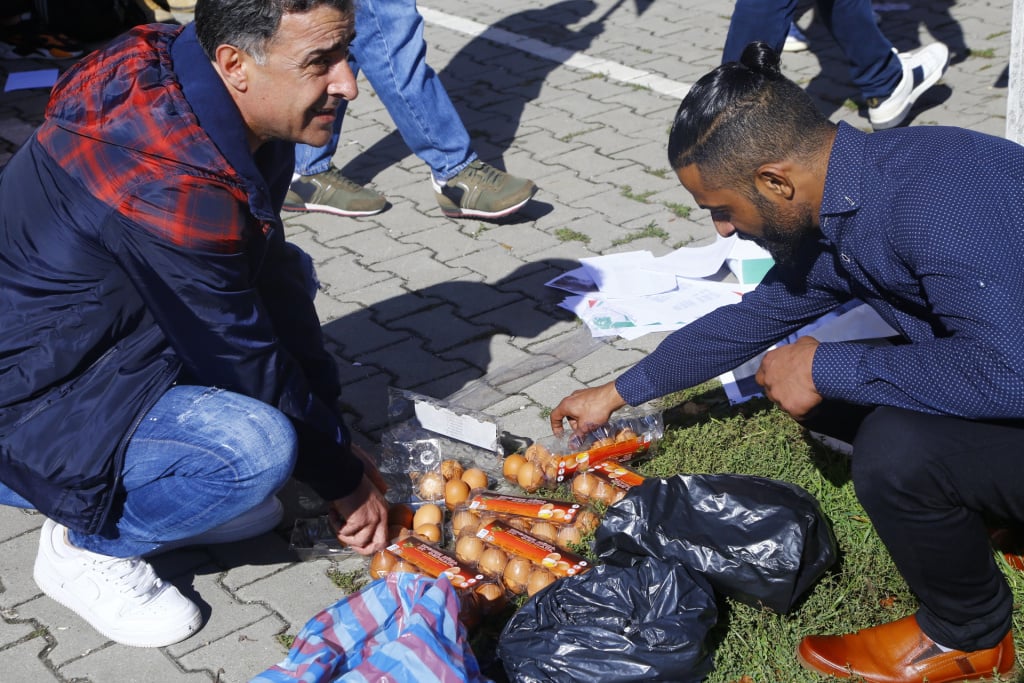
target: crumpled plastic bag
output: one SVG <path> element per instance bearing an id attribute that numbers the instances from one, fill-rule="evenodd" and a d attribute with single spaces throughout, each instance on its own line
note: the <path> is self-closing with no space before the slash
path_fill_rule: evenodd
<path id="1" fill-rule="evenodd" d="M 446 577 L 435 579 L 410 573 L 391 573 L 337 602 L 310 619 L 295 640 L 286 659 L 252 679 L 249 683 L 325 683 L 329 681 L 343 681 L 349 683 L 421 683 L 426 680 L 442 683 L 493 683 L 481 674 L 478 663 L 469 645 L 466 630 L 458 619 L 459 604 L 456 592 Z"/>
<path id="2" fill-rule="evenodd" d="M 609 564 L 627 566 L 651 557 L 681 563 L 704 576 L 718 592 L 750 605 L 767 607 L 780 614 L 788 612 L 799 598 L 835 561 L 837 554 L 835 537 L 815 498 L 796 484 L 759 477 L 731 474 L 679 475 L 664 479 L 651 479 L 630 491 L 625 498 L 609 508 L 595 533 L 594 554 Z"/>
<path id="3" fill-rule="evenodd" d="M 619 683 L 657 681 L 687 683 L 701 681 L 714 665 L 705 642 L 707 633 L 718 617 L 712 587 L 681 565 L 643 557 L 636 565 L 627 567 L 600 565 L 581 575 L 560 579 L 535 594 L 512 616 L 499 637 L 498 655 L 511 681 L 515 683 Z"/>

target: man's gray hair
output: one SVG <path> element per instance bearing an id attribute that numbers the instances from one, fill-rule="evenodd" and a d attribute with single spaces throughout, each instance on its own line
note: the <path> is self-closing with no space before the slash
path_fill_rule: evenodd
<path id="1" fill-rule="evenodd" d="M 303 13 L 320 6 L 334 7 L 347 14 L 353 15 L 353 0 L 198 0 L 195 10 L 195 23 L 198 40 L 207 56 L 214 61 L 217 47 L 226 44 L 236 47 L 253 57 L 261 65 L 266 57 L 266 47 L 276 34 L 283 15 L 287 13 Z"/>

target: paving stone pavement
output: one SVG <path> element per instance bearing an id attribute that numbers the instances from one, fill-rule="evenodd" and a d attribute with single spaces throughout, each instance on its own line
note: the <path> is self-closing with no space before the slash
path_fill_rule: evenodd
<path id="1" fill-rule="evenodd" d="M 687 86 L 718 63 L 732 5 L 691 0 L 504 0 L 423 0 L 429 63 L 440 73 L 483 159 L 536 181 L 540 191 L 523 213 L 501 222 L 448 219 L 436 206 L 426 166 L 410 154 L 365 79 L 359 99 L 350 107 L 336 162 L 347 174 L 385 193 L 393 206 L 379 216 L 351 219 L 312 214 L 285 214 L 290 237 L 313 256 L 324 288 L 316 300 L 326 338 L 339 363 L 350 421 L 359 441 L 372 448 L 386 422 L 387 391 L 392 386 L 440 398 L 454 396 L 499 418 L 513 434 L 546 435 L 545 411 L 574 389 L 609 380 L 656 345 L 661 334 L 629 342 L 597 342 L 557 304 L 561 295 L 543 284 L 587 256 L 642 249 L 661 255 L 681 245 L 699 245 L 714 239 L 706 211 L 679 209 L 692 201 L 669 172 L 664 149 L 672 115 Z M 0 681 L 164 682 L 245 681 L 284 657 L 279 635 L 294 635 L 310 617 L 342 595 L 328 574 L 363 569 L 363 559 L 300 561 L 288 550 L 285 528 L 247 543 L 171 552 L 152 563 L 200 604 L 207 622 L 197 636 L 158 650 L 133 649 L 108 642 L 72 613 L 42 595 L 31 579 L 40 515 L 2 507 L 0 521 Z M 967 2 L 910 0 L 877 4 L 884 31 L 901 51 L 935 40 L 948 44 L 954 56 L 947 75 L 915 107 L 910 125 L 954 124 L 1004 136 L 1012 0 Z M 807 88 L 831 117 L 868 130 L 840 52 L 810 8 L 800 18 L 812 50 L 783 56 L 783 71 Z M 46 91 L 0 92 L 0 166 L 5 163 L 41 120 Z M 283 492 L 291 518 L 315 507 L 300 487 Z M 0 75 L 53 66 L 40 60 L 0 61 Z"/>

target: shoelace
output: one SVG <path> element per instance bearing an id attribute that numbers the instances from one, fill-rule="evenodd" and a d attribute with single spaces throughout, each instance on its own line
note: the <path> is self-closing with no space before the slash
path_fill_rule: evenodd
<path id="1" fill-rule="evenodd" d="M 502 178 L 503 173 L 494 167 L 482 162 L 473 162 L 463 172 L 465 176 L 466 185 L 477 184 L 483 184 L 493 186 L 497 186 Z"/>
<path id="2" fill-rule="evenodd" d="M 326 173 L 330 176 L 332 183 L 343 186 L 346 189 L 357 192 L 365 188 L 341 174 L 341 172 L 334 168 L 330 168 Z"/>
<path id="3" fill-rule="evenodd" d="M 150 599 L 155 596 L 162 584 L 161 579 L 155 575 L 149 563 L 137 557 L 131 558 L 108 558 L 100 556 L 93 559 L 92 564 L 110 583 L 114 584 L 121 594 Z"/>

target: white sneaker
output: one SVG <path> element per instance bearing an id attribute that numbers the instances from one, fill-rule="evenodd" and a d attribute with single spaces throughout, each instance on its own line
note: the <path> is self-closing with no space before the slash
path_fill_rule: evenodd
<path id="1" fill-rule="evenodd" d="M 255 507 L 233 519 L 198 535 L 165 543 L 145 556 L 151 556 L 182 547 L 204 545 L 213 545 L 244 540 L 269 532 L 279 524 L 283 517 L 283 505 L 277 497 L 272 495 Z"/>
<path id="2" fill-rule="evenodd" d="M 949 58 L 948 48 L 943 43 L 934 43 L 908 53 L 898 54 L 903 70 L 902 78 L 891 95 L 885 98 L 869 98 L 869 119 L 874 130 L 880 130 L 896 127 L 905 119 L 915 101 L 941 78 L 948 64 Z"/>
<path id="3" fill-rule="evenodd" d="M 806 51 L 809 47 L 809 43 L 807 37 L 795 22 L 791 22 L 783 47 L 783 52 L 795 52 Z"/>
<path id="4" fill-rule="evenodd" d="M 183 640 L 197 631 L 202 623 L 201 613 L 196 605 L 180 593 L 173 585 L 163 582 L 148 563 L 140 558 L 119 558 L 102 555 L 72 546 L 68 541 L 66 528 L 48 519 L 42 526 L 39 549 L 34 568 L 34 578 L 38 586 L 50 597 L 75 612 L 106 637 L 121 644 L 139 647 L 163 647 Z"/>

